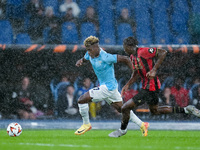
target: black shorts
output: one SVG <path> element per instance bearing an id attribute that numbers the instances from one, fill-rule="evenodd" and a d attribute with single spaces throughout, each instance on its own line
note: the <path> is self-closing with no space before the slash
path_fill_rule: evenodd
<path id="1" fill-rule="evenodd" d="M 138 106 L 144 104 L 145 102 L 150 105 L 157 105 L 159 101 L 158 94 L 159 96 L 159 90 L 155 91 L 151 91 L 143 89 L 141 89 L 141 91 L 132 98 L 133 102 Z"/>

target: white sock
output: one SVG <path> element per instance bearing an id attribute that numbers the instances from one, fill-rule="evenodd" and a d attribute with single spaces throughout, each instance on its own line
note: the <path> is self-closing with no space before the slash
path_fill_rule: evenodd
<path id="1" fill-rule="evenodd" d="M 80 114 L 81 114 L 83 122 L 83 124 L 89 124 L 90 123 L 89 116 L 89 108 L 88 104 L 78 104 Z"/>
<path id="2" fill-rule="evenodd" d="M 140 127 L 141 127 L 142 123 L 142 121 L 136 116 L 132 110 L 130 112 L 130 121 L 131 121 L 135 123 Z"/>
<path id="3" fill-rule="evenodd" d="M 124 130 L 120 129 L 119 129 L 121 133 L 126 133 L 127 131 L 127 129 Z"/>
<path id="4" fill-rule="evenodd" d="M 189 114 L 189 110 L 188 112 L 185 106 L 184 109 L 184 110 L 186 114 Z"/>

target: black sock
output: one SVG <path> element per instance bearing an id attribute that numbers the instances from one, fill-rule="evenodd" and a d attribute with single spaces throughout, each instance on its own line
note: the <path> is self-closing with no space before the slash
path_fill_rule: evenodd
<path id="1" fill-rule="evenodd" d="M 172 112 L 175 113 L 185 113 L 184 108 L 183 108 L 179 106 L 174 106 Z"/>
<path id="2" fill-rule="evenodd" d="M 121 125 L 121 130 L 125 130 L 127 127 L 127 123 L 124 123 L 122 120 Z"/>

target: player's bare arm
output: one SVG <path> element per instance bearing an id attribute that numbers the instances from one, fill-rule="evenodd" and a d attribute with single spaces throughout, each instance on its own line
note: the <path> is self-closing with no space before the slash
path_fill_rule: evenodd
<path id="1" fill-rule="evenodd" d="M 88 61 L 84 58 L 79 59 L 76 63 L 77 68 L 78 67 L 84 65 L 85 61 L 86 62 Z"/>
<path id="2" fill-rule="evenodd" d="M 122 96 L 126 90 L 127 91 L 132 84 L 137 80 L 138 76 L 138 72 L 137 71 L 133 71 L 133 72 L 130 79 L 129 80 L 122 89 L 121 94 Z"/>
<path id="3" fill-rule="evenodd" d="M 133 72 L 134 71 L 132 65 L 132 63 L 129 57 L 121 55 L 117 55 L 117 62 L 121 62 L 126 64 L 131 70 Z"/>
<path id="4" fill-rule="evenodd" d="M 166 56 L 167 52 L 167 51 L 162 49 L 158 49 L 158 53 L 157 51 L 158 55 L 158 59 L 155 64 L 152 70 L 149 71 L 146 75 L 148 78 L 153 79 L 156 75 L 157 70 L 162 63 Z"/>
<path id="5" fill-rule="evenodd" d="M 117 58 L 118 62 L 123 62 L 124 63 L 131 69 L 132 73 L 131 77 L 124 87 L 122 88 L 121 95 L 123 95 L 125 91 L 127 91 L 129 89 L 130 85 L 131 85 L 136 81 L 137 77 L 137 71 L 134 71 L 132 64 L 132 63 L 129 57 L 120 55 L 117 55 Z"/>

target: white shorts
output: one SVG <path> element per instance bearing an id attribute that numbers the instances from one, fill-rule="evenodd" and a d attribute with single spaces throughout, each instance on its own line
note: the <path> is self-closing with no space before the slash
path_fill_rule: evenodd
<path id="1" fill-rule="evenodd" d="M 119 92 L 118 93 L 118 89 L 117 89 L 110 91 L 107 89 L 106 85 L 102 85 L 98 87 L 96 87 L 94 88 L 89 90 L 90 97 L 92 97 L 92 101 L 95 102 L 103 101 L 104 100 L 109 104 L 111 104 L 113 102 L 118 102 L 122 101 L 122 98 Z"/>

